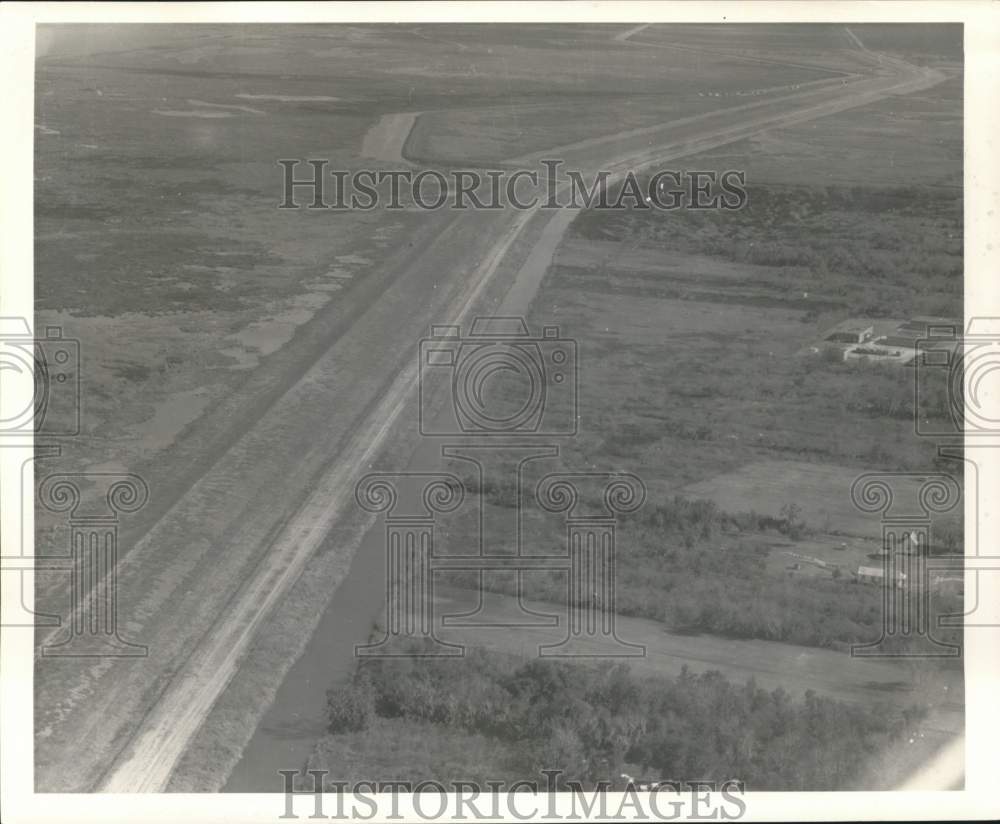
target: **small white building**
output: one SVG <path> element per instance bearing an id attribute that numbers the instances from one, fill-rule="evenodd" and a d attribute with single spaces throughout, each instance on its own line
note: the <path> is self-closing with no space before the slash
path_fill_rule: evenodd
<path id="1" fill-rule="evenodd" d="M 859 566 L 855 574 L 858 581 L 862 583 L 867 583 L 882 584 L 885 579 L 885 573 L 883 567 L 879 566 Z M 906 577 L 905 573 L 897 571 L 896 576 L 895 586 L 900 587 L 905 583 Z"/>
<path id="2" fill-rule="evenodd" d="M 828 342 L 850 344 L 862 344 L 871 340 L 874 334 L 874 327 L 870 324 L 851 322 L 845 322 L 832 330 L 825 339 Z"/>

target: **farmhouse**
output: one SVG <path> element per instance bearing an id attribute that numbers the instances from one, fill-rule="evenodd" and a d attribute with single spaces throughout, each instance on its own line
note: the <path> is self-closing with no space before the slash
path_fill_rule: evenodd
<path id="1" fill-rule="evenodd" d="M 874 334 L 874 326 L 861 322 L 847 321 L 835 327 L 825 338 L 826 342 L 852 344 L 861 344 L 871 340 Z"/>
<path id="2" fill-rule="evenodd" d="M 905 320 L 870 320 L 863 318 L 849 318 L 827 330 L 823 339 L 825 344 L 840 344 L 843 348 L 844 361 L 864 361 L 884 363 L 895 365 L 911 365 L 923 350 L 929 348 L 951 348 L 955 346 L 956 338 L 945 333 L 961 328 L 956 321 L 945 318 L 918 316 Z M 820 348 L 816 346 L 810 351 L 819 352 Z"/>

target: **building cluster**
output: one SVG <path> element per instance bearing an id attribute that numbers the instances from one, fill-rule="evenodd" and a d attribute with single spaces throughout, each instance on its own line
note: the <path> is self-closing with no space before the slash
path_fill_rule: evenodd
<path id="1" fill-rule="evenodd" d="M 961 328 L 960 323 L 952 319 L 921 317 L 915 317 L 881 333 L 877 334 L 875 324 L 866 321 L 848 320 L 831 329 L 825 338 L 825 343 L 846 345 L 843 352 L 844 361 L 864 361 L 902 365 L 912 365 L 920 350 L 941 347 L 954 347 Z M 940 338 L 940 343 L 930 343 L 934 338 Z"/>

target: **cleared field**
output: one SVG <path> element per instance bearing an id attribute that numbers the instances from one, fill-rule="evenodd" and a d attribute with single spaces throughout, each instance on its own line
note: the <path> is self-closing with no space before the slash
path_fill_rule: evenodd
<path id="1" fill-rule="evenodd" d="M 878 514 L 865 513 L 853 505 L 851 498 L 851 486 L 861 473 L 855 469 L 819 464 L 789 461 L 757 461 L 739 469 L 683 488 L 680 493 L 688 497 L 712 500 L 722 509 L 732 512 L 752 511 L 779 517 L 781 508 L 790 504 L 798 506 L 806 523 L 829 532 L 872 538 L 881 537 L 881 525 Z M 898 502 L 916 502 L 921 479 L 910 476 L 900 476 L 893 484 L 893 491 Z"/>
<path id="2" fill-rule="evenodd" d="M 957 192 L 961 184 L 962 120 L 962 78 L 960 69 L 949 68 L 956 76 L 924 92 L 894 97 L 804 125 L 768 131 L 752 139 L 700 155 L 696 160 L 708 168 L 729 168 L 746 170 L 748 181 L 801 186 L 847 185 L 869 187 L 942 186 Z M 925 198 L 937 197 L 933 190 L 926 191 Z"/>

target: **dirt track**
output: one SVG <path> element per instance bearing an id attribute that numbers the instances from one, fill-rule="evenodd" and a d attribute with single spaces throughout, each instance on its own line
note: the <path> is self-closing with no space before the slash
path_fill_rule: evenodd
<path id="1" fill-rule="evenodd" d="M 432 322 L 472 315 L 479 297 L 520 235 L 538 222 L 545 224 L 541 243 L 533 249 L 512 286 L 513 304 L 527 306 L 573 212 L 535 212 L 463 213 L 447 223 L 433 241 L 403 265 L 385 294 L 362 313 L 312 366 L 152 529 L 121 564 L 121 592 L 132 596 L 119 607 L 128 620 L 128 634 L 150 645 L 151 657 L 140 663 L 105 660 L 83 669 L 78 662 L 45 661 L 45 678 L 37 684 L 36 708 L 58 735 L 40 739 L 36 768 L 41 785 L 50 790 L 159 791 L 166 785 L 175 762 L 238 666 L 240 657 L 271 606 L 279 601 L 340 514 L 358 474 L 371 462 L 416 385 L 412 345 Z M 725 112 L 707 115 L 678 129 L 671 126 L 587 148 L 580 162 L 621 170 L 697 152 L 743 138 L 761 130 L 816 118 L 939 82 L 943 77 L 910 71 L 905 76 L 881 77 L 768 102 L 738 124 Z M 115 751 L 119 753 L 110 771 L 99 769 Z"/>

